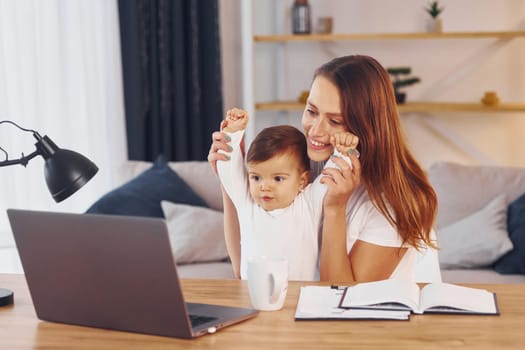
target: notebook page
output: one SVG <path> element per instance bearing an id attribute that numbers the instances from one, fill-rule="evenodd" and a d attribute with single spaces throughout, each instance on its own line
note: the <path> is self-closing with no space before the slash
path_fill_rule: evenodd
<path id="1" fill-rule="evenodd" d="M 335 289 L 325 286 L 306 286 L 301 288 L 295 316 L 295 320 L 322 319 L 381 319 L 404 320 L 408 320 L 410 312 L 406 311 L 351 309 L 342 309 L 338 307 L 341 298 L 343 293 L 342 289 Z"/>
<path id="2" fill-rule="evenodd" d="M 433 307 L 442 306 L 466 310 L 479 313 L 497 314 L 497 309 L 493 293 L 486 290 L 460 286 L 446 283 L 434 283 L 426 286 L 422 289 L 421 304 L 421 310 L 424 311 Z"/>
<path id="3" fill-rule="evenodd" d="M 390 303 L 400 303 L 407 306 L 414 311 L 418 310 L 419 298 L 419 289 L 418 285 L 411 281 L 399 279 L 388 279 L 382 281 L 362 283 L 349 287 L 341 303 L 341 307 L 364 307 L 383 308 L 387 309 L 396 307 Z"/>

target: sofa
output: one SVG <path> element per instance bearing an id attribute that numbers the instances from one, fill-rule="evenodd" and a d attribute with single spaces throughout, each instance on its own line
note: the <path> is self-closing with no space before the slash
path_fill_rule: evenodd
<path id="1" fill-rule="evenodd" d="M 520 197 L 525 191 L 525 169 L 517 168 L 480 166 L 468 166 L 451 163 L 441 162 L 433 165 L 428 169 L 429 178 L 438 196 L 439 208 L 436 226 L 441 272 L 443 281 L 453 283 L 525 283 L 525 272 L 514 266 L 523 263 L 522 251 L 519 246 L 525 234 L 511 237 L 514 233 L 507 230 L 507 215 L 510 211 L 512 203 L 525 204 L 525 198 Z M 178 204 L 179 198 L 161 201 L 162 212 L 167 221 L 172 247 L 179 269 L 180 276 L 190 278 L 234 278 L 223 239 L 222 204 L 219 182 L 207 162 L 192 161 L 188 162 L 170 162 L 165 165 L 180 177 L 181 181 L 191 189 L 204 203 L 194 205 L 186 199 Z M 117 171 L 121 184 L 129 183 L 153 167 L 151 162 L 129 161 Z M 169 191 L 181 193 L 181 189 Z M 514 216 L 519 219 L 519 211 Z"/>

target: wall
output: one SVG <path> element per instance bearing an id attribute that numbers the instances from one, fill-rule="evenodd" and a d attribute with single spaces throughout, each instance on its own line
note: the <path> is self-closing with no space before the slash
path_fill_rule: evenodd
<path id="1" fill-rule="evenodd" d="M 525 38 L 517 38 L 507 42 L 494 39 L 361 41 L 327 43 L 305 42 L 279 44 L 259 43 L 253 45 L 254 65 L 254 101 L 267 101 L 279 99 L 294 100 L 302 90 L 308 89 L 315 68 L 332 57 L 350 54 L 366 54 L 375 57 L 385 66 L 411 66 L 413 74 L 421 78 L 422 82 L 408 88 L 408 101 L 478 102 L 486 90 L 496 91 L 502 102 L 525 102 L 525 68 L 520 64 L 525 58 Z M 525 135 L 525 113 L 425 113 L 402 114 L 408 142 L 416 157 L 426 168 L 436 161 L 446 160 L 467 164 L 485 164 L 525 166 Z M 419 32 L 425 30 L 427 15 L 424 10 L 429 1 L 413 0 L 310 0 L 314 25 L 319 16 L 334 16 L 334 33 L 354 33 Z M 229 0 L 220 2 L 224 74 L 225 109 L 235 106 L 243 106 L 241 58 L 241 1 L 252 1 L 252 30 L 254 34 L 275 34 L 290 33 L 290 8 L 293 1 L 265 0 Z M 525 26 L 525 2 L 518 0 L 442 0 L 444 31 L 490 31 L 523 30 Z M 301 112 L 266 112 L 256 111 L 256 131 L 268 125 L 289 123 L 300 127 Z"/>

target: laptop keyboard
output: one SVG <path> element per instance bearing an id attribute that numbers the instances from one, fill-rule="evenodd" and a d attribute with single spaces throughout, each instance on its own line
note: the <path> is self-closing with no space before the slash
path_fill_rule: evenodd
<path id="1" fill-rule="evenodd" d="M 217 319 L 217 317 L 202 316 L 200 315 L 189 314 L 189 316 L 191 323 L 192 327 L 195 327 L 203 324 Z"/>

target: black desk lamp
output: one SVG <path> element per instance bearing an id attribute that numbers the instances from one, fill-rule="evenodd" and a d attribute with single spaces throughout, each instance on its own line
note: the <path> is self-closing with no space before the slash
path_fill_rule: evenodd
<path id="1" fill-rule="evenodd" d="M 46 181 L 49 191 L 56 202 L 60 202 L 72 195 L 92 178 L 98 171 L 98 167 L 92 162 L 81 154 L 65 149 L 60 148 L 47 136 L 42 137 L 39 133 L 34 130 L 26 129 L 9 120 L 3 120 L 0 124 L 7 123 L 11 124 L 24 131 L 31 132 L 37 141 L 35 144 L 37 150 L 26 156 L 22 153 L 21 159 L 9 160 L 8 154 L 4 149 L 0 147 L 0 151 L 4 153 L 6 157 L 4 161 L 0 161 L 0 167 L 20 164 L 25 167 L 30 160 L 39 155 L 43 157 L 45 161 L 45 167 L 44 169 Z M 9 290 L 0 288 L 0 306 L 8 305 L 13 303 L 13 292 Z"/>

